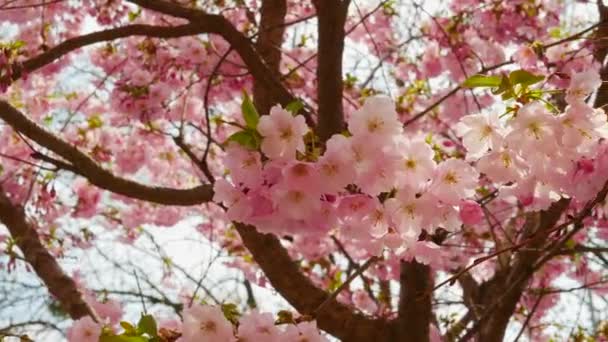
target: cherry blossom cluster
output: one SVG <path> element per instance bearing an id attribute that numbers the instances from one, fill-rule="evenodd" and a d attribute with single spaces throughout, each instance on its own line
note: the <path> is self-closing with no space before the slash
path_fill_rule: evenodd
<path id="1" fill-rule="evenodd" d="M 253 310 L 243 316 L 229 320 L 221 307 L 195 304 L 182 312 L 183 320 L 175 330 L 162 327 L 158 329 L 152 316 L 144 315 L 136 327 L 126 322 L 121 322 L 121 326 L 127 330 L 118 336 L 134 338 L 138 336 L 145 337 L 145 340 L 156 338 L 161 335 L 178 336 L 176 342 L 217 342 L 260 341 L 268 342 L 291 341 L 327 342 L 326 338 L 320 334 L 314 321 L 289 322 L 281 324 L 269 313 L 263 313 Z M 73 342 L 99 342 L 101 337 L 117 336 L 110 327 L 95 322 L 92 318 L 87 316 L 74 322 L 68 333 L 68 341 Z"/>
<path id="2" fill-rule="evenodd" d="M 602 84 L 597 71 L 589 70 L 584 72 L 573 74 L 570 84 L 565 93 L 566 109 L 561 114 L 552 106 L 540 101 L 533 101 L 525 104 L 510 117 L 501 119 L 497 113 L 468 115 L 462 118 L 456 129 L 467 151 L 466 160 L 475 163 L 478 171 L 486 176 L 499 190 L 504 199 L 516 199 L 530 210 L 546 209 L 552 202 L 562 197 L 572 197 L 581 202 L 589 200 L 600 190 L 606 178 L 598 174 L 596 169 L 604 169 L 608 166 L 605 154 L 606 147 L 603 141 L 608 135 L 608 126 L 607 117 L 602 109 L 595 109 L 584 101 Z"/>
<path id="3" fill-rule="evenodd" d="M 369 254 L 378 255 L 386 248 L 398 255 L 406 254 L 428 263 L 426 249 L 438 247 L 420 238 L 423 232 L 432 234 L 439 228 L 453 232 L 465 224 L 471 225 L 481 222 L 485 214 L 477 201 L 493 187 L 502 201 L 522 205 L 532 211 L 544 209 L 561 197 L 574 197 L 579 203 L 589 200 L 603 186 L 603 178 L 596 172 L 608 166 L 603 140 L 608 132 L 604 110 L 592 108 L 585 100 L 602 84 L 596 70 L 591 69 L 574 74 L 565 94 L 566 108 L 562 114 L 541 97 L 525 102 L 525 97 L 516 99 L 516 104 L 503 116 L 494 112 L 469 115 L 462 118 L 455 129 L 467 151 L 465 158 L 439 150 L 422 134 L 406 137 L 391 100 L 383 96 L 368 97 L 363 106 L 348 118 L 348 132 L 332 136 L 322 147 L 305 123 L 304 118 L 278 106 L 273 107 L 269 114 L 260 118 L 257 130 L 262 139 L 259 149 L 229 141 L 224 162 L 230 177 L 216 181 L 214 201 L 225 205 L 230 220 L 256 226 L 259 230 L 279 235 L 324 236 L 329 233 L 336 233 Z"/>
<path id="4" fill-rule="evenodd" d="M 438 226 L 452 232 L 461 226 L 460 214 L 468 216 L 470 204 L 478 184 L 479 173 L 465 161 L 437 154 L 421 135 L 409 139 L 404 134 L 392 100 L 382 95 L 366 98 L 365 104 L 348 118 L 348 133 L 335 135 L 326 142 L 324 153 L 317 155 L 318 147 L 313 138 L 307 145 L 304 138 L 309 130 L 302 115 L 295 115 L 278 106 L 272 108 L 269 115 L 261 117 L 257 129 L 263 139 L 260 152 L 231 142 L 228 147 L 225 162 L 231 178 L 216 181 L 214 200 L 226 206 L 229 219 L 256 226 L 259 230 L 279 234 L 324 234 L 336 228 L 341 236 L 356 242 L 371 254 L 379 255 L 385 246 L 399 254 L 416 246 L 423 229 L 432 234 Z"/>

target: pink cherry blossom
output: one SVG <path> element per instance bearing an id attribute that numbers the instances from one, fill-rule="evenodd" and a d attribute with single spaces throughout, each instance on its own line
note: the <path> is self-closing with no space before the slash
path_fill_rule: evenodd
<path id="1" fill-rule="evenodd" d="M 233 335 L 233 325 L 225 318 L 223 313 L 219 307 L 195 304 L 183 311 L 182 338 L 183 342 L 230 342 L 236 340 Z"/>
<path id="2" fill-rule="evenodd" d="M 581 102 L 601 85 L 602 81 L 599 74 L 596 70 L 589 69 L 587 71 L 571 75 L 571 78 L 569 86 L 566 92 L 566 100 L 569 104 L 573 104 L 577 102 Z"/>
<path id="3" fill-rule="evenodd" d="M 264 341 L 273 342 L 277 342 L 281 341 L 281 332 L 274 323 L 273 315 L 269 313 L 260 313 L 256 310 L 254 310 L 241 318 L 239 322 L 238 333 L 238 341 L 247 342 Z"/>
<path id="4" fill-rule="evenodd" d="M 367 160 L 368 166 L 367 168 L 362 168 L 357 170 L 358 172 L 356 182 L 363 192 L 370 195 L 375 196 L 381 193 L 390 191 L 397 184 L 397 174 L 399 166 L 400 157 L 392 151 L 387 149 L 380 153 L 376 153 L 373 159 Z"/>
<path id="5" fill-rule="evenodd" d="M 283 181 L 288 188 L 293 189 L 300 189 L 312 193 L 321 193 L 321 181 L 319 173 L 314 164 L 303 162 L 291 162 L 282 171 L 283 177 Z"/>
<path id="6" fill-rule="evenodd" d="M 355 136 L 367 137 L 370 139 L 380 140 L 384 141 L 401 132 L 401 126 L 398 120 L 394 102 L 387 97 L 383 96 L 374 96 L 367 99 L 362 107 L 351 115 L 348 121 L 348 127 L 350 132 Z"/>
<path id="7" fill-rule="evenodd" d="M 503 129 L 501 125 L 496 111 L 489 114 L 481 114 L 469 115 L 462 118 L 456 128 L 457 132 L 463 139 L 463 144 L 467 149 L 467 157 L 474 160 L 477 159 L 487 152 L 488 149 L 496 149 L 502 145 L 503 137 L 502 133 Z"/>
<path id="8" fill-rule="evenodd" d="M 85 301 L 91 306 L 100 318 L 107 320 L 112 324 L 117 324 L 121 319 L 123 314 L 123 310 L 121 304 L 115 300 L 109 299 L 103 302 L 98 301 L 91 293 L 87 292 L 84 297 Z"/>
<path id="9" fill-rule="evenodd" d="M 428 144 L 421 139 L 408 140 L 404 139 L 397 140 L 396 150 L 401 157 L 400 166 L 396 175 L 399 186 L 408 186 L 416 190 L 421 190 L 432 177 L 436 164 L 434 160 L 434 152 Z"/>
<path id="10" fill-rule="evenodd" d="M 217 203 L 223 203 L 228 209 L 228 217 L 235 221 L 244 222 L 251 214 L 253 209 L 246 196 L 240 191 L 227 181 L 223 179 L 218 179 L 214 185 L 214 201 Z"/>
<path id="11" fill-rule="evenodd" d="M 296 325 L 291 325 L 287 326 L 286 330 L 282 337 L 283 341 L 312 342 L 324 342 L 328 341 L 324 336 L 320 335 L 315 322 L 303 322 Z"/>
<path id="12" fill-rule="evenodd" d="M 345 152 L 350 150 L 349 140 L 342 135 L 335 135 L 326 142 L 326 151 L 317 162 L 321 184 L 324 184 L 324 192 L 331 193 L 341 191 L 345 186 L 354 182 L 356 173 L 352 163 L 354 163 L 351 153 Z"/>
<path id="13" fill-rule="evenodd" d="M 425 195 L 421 195 L 414 193 L 412 189 L 404 188 L 399 190 L 394 198 L 386 200 L 384 204 L 386 211 L 395 227 L 405 241 L 411 241 L 417 239 L 422 229 L 427 228 L 423 224 L 426 215 L 429 211 L 430 207 L 433 205 L 429 196 Z"/>
<path id="14" fill-rule="evenodd" d="M 587 146 L 596 143 L 599 139 L 608 137 L 608 124 L 606 115 L 602 109 L 595 110 L 584 103 L 579 102 L 575 102 L 566 108 L 566 111 L 559 119 L 562 126 L 562 136 L 561 141 L 564 146 L 571 148 L 581 147 L 582 145 Z"/>
<path id="15" fill-rule="evenodd" d="M 460 207 L 460 217 L 463 223 L 467 225 L 473 225 L 477 224 L 481 222 L 484 216 L 483 211 L 479 204 L 477 202 L 470 200 L 466 200 L 461 202 Z"/>
<path id="16" fill-rule="evenodd" d="M 370 298 L 366 291 L 362 290 L 358 290 L 353 293 L 352 297 L 352 301 L 355 306 L 365 312 L 370 313 L 374 313 L 378 309 L 378 305 Z"/>
<path id="17" fill-rule="evenodd" d="M 554 152 L 557 148 L 556 136 L 558 127 L 555 117 L 549 112 L 543 103 L 539 102 L 531 102 L 519 110 L 511 125 L 512 131 L 507 135 L 506 140 L 509 147 L 530 153 L 538 151 L 543 151 L 549 153 Z"/>
<path id="18" fill-rule="evenodd" d="M 68 331 L 67 336 L 69 342 L 98 342 L 100 338 L 101 334 L 101 330 L 102 326 L 99 324 L 94 322 L 92 318 L 88 316 L 86 316 L 74 322 L 72 326 Z"/>
<path id="19" fill-rule="evenodd" d="M 273 187 L 273 202 L 278 209 L 279 212 L 287 218 L 298 220 L 303 220 L 311 217 L 321 209 L 320 195 L 318 192 L 310 192 L 305 189 L 296 187 L 292 188 L 286 184 L 282 184 Z"/>
<path id="20" fill-rule="evenodd" d="M 479 175 L 477 171 L 464 161 L 456 159 L 450 159 L 438 165 L 434 176 L 430 191 L 437 199 L 447 204 L 457 205 L 463 199 L 467 199 L 473 195 L 478 184 L 478 179 Z"/>
<path id="21" fill-rule="evenodd" d="M 538 58 L 536 53 L 531 46 L 523 45 L 514 53 L 513 58 L 522 68 L 526 69 L 530 69 L 536 66 Z"/>
<path id="22" fill-rule="evenodd" d="M 101 193 L 97 188 L 90 184 L 86 180 L 80 179 L 75 182 L 74 186 L 76 194 L 78 197 L 78 202 L 76 206 L 75 214 L 77 217 L 88 218 L 94 216 L 96 213 L 98 204 L 101 198 Z"/>
<path id="23" fill-rule="evenodd" d="M 501 183 L 505 183 L 519 180 L 525 173 L 527 169 L 524 162 L 518 154 L 511 150 L 507 149 L 502 149 L 497 151 L 493 151 L 481 158 L 477 163 L 477 169 L 484 174 L 494 182 Z"/>
<path id="24" fill-rule="evenodd" d="M 303 116 L 299 115 L 294 117 L 289 111 L 283 109 L 279 106 L 273 106 L 269 114 L 261 117 L 257 128 L 258 132 L 264 137 L 261 148 L 263 153 L 270 158 L 294 159 L 296 151 L 304 152 L 305 146 L 302 137 L 307 133 L 308 129 Z"/>
<path id="25" fill-rule="evenodd" d="M 225 164 L 229 168 L 231 177 L 236 184 L 242 184 L 246 187 L 251 188 L 255 188 L 262 184 L 262 165 L 260 156 L 258 152 L 250 151 L 235 143 L 230 143 L 226 150 Z"/>

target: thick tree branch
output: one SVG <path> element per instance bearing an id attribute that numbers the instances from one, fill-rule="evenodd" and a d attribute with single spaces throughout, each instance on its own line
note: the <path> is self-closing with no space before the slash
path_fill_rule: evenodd
<path id="1" fill-rule="evenodd" d="M 32 121 L 6 101 L 0 99 L 0 118 L 17 131 L 58 155 L 70 163 L 73 168 L 72 170 L 85 177 L 93 184 L 99 187 L 128 197 L 166 205 L 181 205 L 186 206 L 204 203 L 211 201 L 213 197 L 212 186 L 204 185 L 189 189 L 177 189 L 144 185 L 134 181 L 118 177 L 98 165 L 95 161 L 75 147 L 52 134 Z"/>
<path id="2" fill-rule="evenodd" d="M 292 261 L 288 253 L 275 236 L 270 234 L 259 234 L 254 227 L 237 224 L 237 229 L 244 243 L 275 289 L 292 305 L 302 314 L 312 314 L 329 297 L 328 293 L 315 286 L 300 270 L 297 264 Z M 384 320 L 368 318 L 360 314 L 353 313 L 352 309 L 338 302 L 334 299 L 325 304 L 323 310 L 316 313 L 316 318 L 319 328 L 324 330 L 343 341 L 391 341 L 390 334 L 387 324 Z"/>
<path id="3" fill-rule="evenodd" d="M 19 78 L 25 73 L 30 73 L 51 63 L 73 51 L 83 47 L 97 43 L 133 36 L 142 36 L 164 38 L 173 38 L 187 36 L 208 32 L 213 32 L 211 23 L 203 23 L 196 25 L 191 24 L 176 26 L 129 25 L 122 27 L 105 30 L 75 37 L 67 40 L 57 45 L 45 52 L 29 59 L 23 62 L 17 69 L 13 75 L 13 81 Z"/>
<path id="4" fill-rule="evenodd" d="M 287 7 L 286 0 L 266 0 L 262 1 L 260 22 L 258 39 L 256 43 L 256 47 L 260 54 L 265 60 L 269 70 L 275 75 L 280 75 L 280 68 L 281 52 L 280 48 L 282 44 L 285 31 L 284 19 L 287 12 Z M 273 104 L 273 97 L 269 89 L 259 82 L 254 82 L 253 91 L 256 107 L 263 113 L 267 113 Z"/>
<path id="5" fill-rule="evenodd" d="M 595 49 L 594 54 L 595 59 L 603 66 L 600 70 L 601 79 L 604 81 L 597 91 L 594 106 L 597 107 L 602 107 L 608 103 L 608 81 L 608 65 L 605 65 L 605 60 L 608 53 L 608 8 L 602 4 L 603 0 L 598 0 L 598 9 L 600 20 L 599 25 L 593 37 L 593 41 Z"/>
<path id="6" fill-rule="evenodd" d="M 398 318 L 394 322 L 397 336 L 399 341 L 426 342 L 430 337 L 429 332 L 432 316 L 432 296 L 433 282 L 430 267 L 414 260 L 409 262 L 401 261 L 400 280 L 400 297 L 398 313 Z"/>
<path id="7" fill-rule="evenodd" d="M 337 0 L 315 0 L 314 4 L 317 10 L 318 20 L 318 26 L 317 89 L 319 120 L 318 118 L 317 134 L 322 141 L 326 141 L 334 134 L 341 132 L 344 128 L 343 108 L 342 103 L 343 89 L 342 62 L 344 46 L 345 31 L 344 27 L 348 10 L 349 1 Z"/>
<path id="8" fill-rule="evenodd" d="M 16 244 L 22 252 L 25 259 L 32 267 L 37 275 L 43 282 L 51 294 L 58 300 L 65 312 L 69 314 L 71 318 L 78 319 L 88 315 L 97 321 L 98 319 L 94 311 L 84 300 L 78 288 L 73 280 L 67 275 L 63 271 L 55 259 L 46 249 L 40 240 L 35 228 L 27 221 L 25 212 L 23 208 L 12 204 L 10 200 L 0 187 L 0 220 L 8 229 Z"/>
<path id="9" fill-rule="evenodd" d="M 463 292 L 463 299 L 465 305 L 474 317 L 477 317 L 479 309 L 476 302 L 479 296 L 479 285 L 477 282 L 469 272 L 466 272 L 459 277 L 458 280 Z"/>

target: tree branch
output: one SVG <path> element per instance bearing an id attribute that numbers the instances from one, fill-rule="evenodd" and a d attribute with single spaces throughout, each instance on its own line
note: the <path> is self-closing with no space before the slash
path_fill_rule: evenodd
<path id="1" fill-rule="evenodd" d="M 274 288 L 301 314 L 311 315 L 330 296 L 327 292 L 315 286 L 299 269 L 298 265 L 292 261 L 287 251 L 274 235 L 258 233 L 254 227 L 236 224 L 237 229 L 244 243 Z M 390 341 L 388 325 L 383 319 L 372 319 L 354 312 L 348 307 L 333 299 L 324 305 L 324 309 L 316 313 L 316 318 L 319 328 L 344 341 Z"/>
<path id="2" fill-rule="evenodd" d="M 213 29 L 211 23 L 202 23 L 197 25 L 190 24 L 177 26 L 170 26 L 134 25 L 129 25 L 117 28 L 105 30 L 84 35 L 69 39 L 57 45 L 43 53 L 25 61 L 17 68 L 12 76 L 13 80 L 20 78 L 25 73 L 30 73 L 55 61 L 65 55 L 80 48 L 97 43 L 107 41 L 133 36 L 142 36 L 164 38 L 174 38 L 204 33 Z"/>
<path id="3" fill-rule="evenodd" d="M 413 261 L 401 261 L 400 288 L 400 298 L 398 310 L 398 317 L 394 323 L 399 340 L 417 342 L 427 342 L 430 338 L 430 326 L 432 318 L 432 294 L 433 284 L 430 266 Z"/>
<path id="4" fill-rule="evenodd" d="M 283 42 L 283 38 L 285 31 L 284 19 L 287 12 L 287 7 L 286 0 L 263 0 L 261 8 L 261 17 L 259 27 L 259 36 L 256 43 L 256 47 L 260 54 L 266 62 L 270 71 L 275 75 L 280 75 L 281 46 Z M 256 101 L 256 107 L 264 114 L 269 112 L 270 107 L 274 104 L 272 101 L 273 97 L 269 89 L 259 82 L 254 82 L 253 89 L 254 100 Z"/>
<path id="5" fill-rule="evenodd" d="M 0 118 L 13 128 L 43 147 L 47 148 L 69 162 L 73 168 L 72 170 L 85 177 L 93 184 L 103 189 L 129 197 L 161 204 L 189 206 L 209 202 L 213 197 L 213 191 L 211 185 L 203 185 L 189 189 L 177 189 L 144 185 L 134 181 L 118 177 L 98 165 L 95 161 L 75 147 L 42 128 L 4 100 L 0 100 Z"/>
<path id="6" fill-rule="evenodd" d="M 23 207 L 12 204 L 10 200 L 0 186 L 0 220 L 8 229 L 16 244 L 22 252 L 26 261 L 32 266 L 36 274 L 43 282 L 51 294 L 58 300 L 65 312 L 69 314 L 72 319 L 78 319 L 86 316 L 90 316 L 98 322 L 98 318 L 94 311 L 84 300 L 78 288 L 72 278 L 65 274 L 53 256 L 49 253 L 40 240 L 35 228 L 31 224 L 27 222 L 26 215 Z"/>
<path id="7" fill-rule="evenodd" d="M 322 142 L 330 138 L 333 134 L 340 133 L 344 128 L 343 108 L 342 103 L 343 89 L 342 66 L 345 32 L 344 27 L 348 10 L 349 1 L 335 0 L 317 0 L 313 2 L 317 10 L 318 20 L 318 26 L 317 89 L 319 120 L 318 118 L 317 134 Z"/>

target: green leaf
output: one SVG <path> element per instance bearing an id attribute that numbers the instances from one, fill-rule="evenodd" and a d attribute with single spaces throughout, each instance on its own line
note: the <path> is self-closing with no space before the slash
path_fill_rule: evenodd
<path id="1" fill-rule="evenodd" d="M 116 335 L 107 335 L 103 334 L 105 335 L 100 336 L 99 342 L 148 342 L 148 339 L 144 337 L 140 336 L 136 336 Z"/>
<path id="2" fill-rule="evenodd" d="M 131 11 L 128 14 L 128 18 L 130 22 L 132 22 L 137 19 L 140 16 L 141 12 L 142 12 L 140 8 L 139 10 L 135 12 Z"/>
<path id="3" fill-rule="evenodd" d="M 329 290 L 333 292 L 334 291 L 340 286 L 342 285 L 342 273 L 339 269 L 334 275 L 331 280 L 329 286 Z"/>
<path id="4" fill-rule="evenodd" d="M 49 115 L 45 116 L 43 120 L 44 124 L 47 126 L 51 125 L 51 124 L 53 121 L 53 117 L 50 113 Z"/>
<path id="5" fill-rule="evenodd" d="M 550 37 L 558 39 L 562 37 L 562 33 L 560 27 L 553 27 L 548 30 Z"/>
<path id="6" fill-rule="evenodd" d="M 501 76 L 489 76 L 478 74 L 470 77 L 463 82 L 462 86 L 466 88 L 485 87 L 499 87 L 502 81 Z"/>
<path id="7" fill-rule="evenodd" d="M 138 331 L 140 335 L 145 333 L 146 334 L 150 337 L 156 337 L 157 335 L 157 325 L 154 318 L 150 315 L 142 315 L 138 323 L 137 327 L 137 331 Z"/>
<path id="8" fill-rule="evenodd" d="M 575 240 L 571 239 L 570 239 L 566 241 L 565 245 L 566 249 L 570 249 L 571 250 L 575 248 L 577 244 Z"/>
<path id="9" fill-rule="evenodd" d="M 502 77 L 501 78 L 501 82 L 499 86 L 495 89 L 492 90 L 493 95 L 497 95 L 505 92 L 512 89 L 512 86 L 508 77 L 504 76 Z"/>
<path id="10" fill-rule="evenodd" d="M 255 131 L 247 129 L 248 130 L 239 131 L 233 134 L 227 139 L 225 143 L 232 141 L 237 143 L 242 146 L 250 149 L 257 150 L 260 146 L 261 140 L 261 136 Z"/>
<path id="11" fill-rule="evenodd" d="M 232 303 L 226 303 L 221 305 L 221 308 L 223 313 L 227 320 L 228 320 L 234 324 L 238 322 L 240 315 L 240 314 L 236 305 Z"/>
<path id="12" fill-rule="evenodd" d="M 88 125 L 90 129 L 94 129 L 99 128 L 103 126 L 103 122 L 100 116 L 98 115 L 93 115 L 87 119 Z"/>
<path id="13" fill-rule="evenodd" d="M 120 324 L 120 325 L 124 330 L 126 335 L 138 335 L 136 328 L 130 323 L 125 321 L 121 321 Z"/>
<path id="14" fill-rule="evenodd" d="M 298 113 L 304 106 L 304 105 L 300 100 L 296 100 L 294 101 L 289 103 L 285 108 L 286 110 L 290 112 L 294 115 L 298 114 Z"/>
<path id="15" fill-rule="evenodd" d="M 514 85 L 519 84 L 525 87 L 529 86 L 544 80 L 545 77 L 540 75 L 535 75 L 525 70 L 515 70 L 509 74 L 509 78 L 510 82 Z"/>
<path id="16" fill-rule="evenodd" d="M 280 310 L 277 315 L 278 317 L 276 321 L 275 320 L 275 324 L 293 324 L 295 321 L 293 315 L 290 311 L 284 310 Z"/>
<path id="17" fill-rule="evenodd" d="M 259 121 L 259 115 L 251 99 L 246 91 L 243 91 L 243 101 L 241 106 L 243 117 L 246 123 L 247 127 L 251 128 L 251 129 L 255 130 Z"/>

